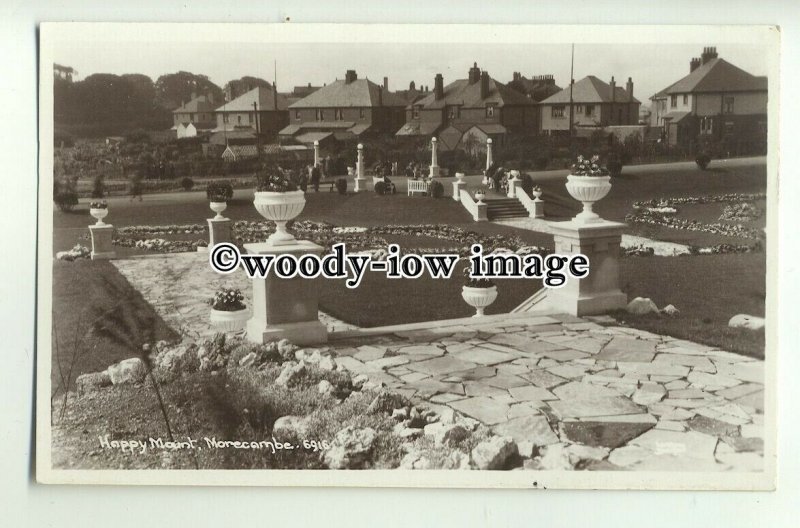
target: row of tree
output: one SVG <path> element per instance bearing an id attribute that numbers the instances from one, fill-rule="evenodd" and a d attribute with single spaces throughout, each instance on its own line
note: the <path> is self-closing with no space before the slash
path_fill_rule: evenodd
<path id="1" fill-rule="evenodd" d="M 123 135 L 135 129 L 162 130 L 172 127 L 172 111 L 191 99 L 192 95 L 210 94 L 221 103 L 224 99 L 223 90 L 206 76 L 183 71 L 160 76 L 154 83 L 150 77 L 140 74 L 115 75 L 102 73 L 90 75 L 80 81 L 70 81 L 56 77 L 54 81 L 54 117 L 56 125 L 77 135 L 97 136 L 102 135 Z M 247 77 L 231 82 L 255 86 L 268 83 L 262 79 Z"/>

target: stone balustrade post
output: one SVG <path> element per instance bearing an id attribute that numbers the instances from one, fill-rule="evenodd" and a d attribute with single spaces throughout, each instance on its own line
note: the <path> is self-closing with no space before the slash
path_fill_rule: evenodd
<path id="1" fill-rule="evenodd" d="M 363 144 L 359 143 L 357 147 L 357 155 L 356 172 L 356 176 L 354 184 L 354 192 L 358 193 L 366 189 L 365 180 L 366 182 L 364 161 L 363 152 Z"/>
<path id="2" fill-rule="evenodd" d="M 431 137 L 431 165 L 429 169 L 429 178 L 435 178 L 439 177 L 440 173 L 440 168 L 438 165 L 438 156 L 437 152 L 438 146 L 437 147 L 438 141 L 436 137 Z"/>
<path id="3" fill-rule="evenodd" d="M 89 226 L 92 244 L 91 259 L 95 260 L 110 259 L 116 256 L 112 243 L 113 235 L 113 225 L 104 223 Z"/>

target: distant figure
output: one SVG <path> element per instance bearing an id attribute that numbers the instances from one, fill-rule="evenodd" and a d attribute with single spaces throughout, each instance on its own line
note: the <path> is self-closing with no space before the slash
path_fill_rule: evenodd
<path id="1" fill-rule="evenodd" d="M 406 166 L 405 173 L 406 177 L 409 178 L 413 178 L 414 174 L 413 163 L 409 162 L 410 163 Z"/>
<path id="2" fill-rule="evenodd" d="M 311 184 L 315 191 L 315 192 L 319 192 L 319 189 L 321 177 L 321 173 L 320 168 L 316 166 L 312 166 L 310 169 L 310 178 Z"/>
<path id="3" fill-rule="evenodd" d="M 142 201 L 142 195 L 143 191 L 142 187 L 141 178 L 138 174 L 133 174 L 130 179 L 130 184 L 129 188 L 130 200 L 131 201 L 138 197 L 139 201 Z"/>
<path id="4" fill-rule="evenodd" d="M 385 185 L 385 189 L 384 193 L 387 194 L 396 194 L 396 187 L 394 183 L 390 180 L 388 176 L 384 174 L 383 179 L 383 181 Z"/>

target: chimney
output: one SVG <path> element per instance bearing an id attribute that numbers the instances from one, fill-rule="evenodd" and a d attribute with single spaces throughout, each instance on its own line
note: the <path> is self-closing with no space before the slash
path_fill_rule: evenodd
<path id="1" fill-rule="evenodd" d="M 716 49 L 716 47 L 705 47 L 701 56 L 701 61 L 703 65 L 704 65 L 711 60 L 716 59 L 718 56 Z"/>
<path id="2" fill-rule="evenodd" d="M 512 77 L 514 82 L 515 81 L 519 81 L 521 77 L 521 73 L 519 72 L 513 72 Z"/>
<path id="3" fill-rule="evenodd" d="M 413 81 L 412 80 L 409 84 L 409 90 L 412 91 L 416 90 L 415 82 Z"/>
<path id="4" fill-rule="evenodd" d="M 477 66 L 477 64 L 475 61 L 473 67 L 469 69 L 468 78 L 469 84 L 473 84 L 477 83 L 480 79 L 481 74 L 480 70 Z"/>
<path id="5" fill-rule="evenodd" d="M 700 58 L 692 58 L 690 62 L 690 73 L 697 69 L 701 64 L 701 62 Z"/>
<path id="6" fill-rule="evenodd" d="M 347 70 L 346 73 L 345 77 L 345 81 L 346 85 L 351 83 L 357 79 L 357 75 L 355 70 Z"/>
<path id="7" fill-rule="evenodd" d="M 610 83 L 611 84 L 609 84 L 611 92 L 611 97 L 612 103 L 615 102 L 616 90 L 616 84 L 614 76 L 613 75 Z"/>
<path id="8" fill-rule="evenodd" d="M 481 99 L 487 98 L 489 94 L 489 75 L 487 71 L 483 71 L 480 76 L 480 93 Z"/>
<path id="9" fill-rule="evenodd" d="M 439 100 L 443 99 L 444 95 L 443 88 L 443 77 L 441 73 L 437 73 L 435 77 L 434 91 L 435 99 Z"/>
<path id="10" fill-rule="evenodd" d="M 377 92 L 377 106 L 381 107 L 382 105 L 383 107 L 383 90 L 384 88 L 379 86 Z"/>
<path id="11" fill-rule="evenodd" d="M 386 75 L 383 80 L 383 88 L 386 90 L 388 90 L 388 78 Z"/>
<path id="12" fill-rule="evenodd" d="M 626 84 L 626 90 L 628 97 L 629 101 L 633 101 L 633 84 L 632 79 L 630 76 Z"/>

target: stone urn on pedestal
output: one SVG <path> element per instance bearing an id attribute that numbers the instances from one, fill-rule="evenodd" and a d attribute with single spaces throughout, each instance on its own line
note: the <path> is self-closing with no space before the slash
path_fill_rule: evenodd
<path id="1" fill-rule="evenodd" d="M 287 222 L 297 217 L 302 211 L 305 205 L 305 194 L 300 189 L 286 192 L 266 191 L 256 191 L 254 197 L 254 205 L 257 211 L 266 219 L 275 222 L 277 231 L 268 237 L 267 242 L 273 245 L 283 245 L 295 243 L 295 237 L 287 231 L 286 226 Z"/>
<path id="2" fill-rule="evenodd" d="M 479 190 L 475 192 L 474 196 L 477 202 L 477 203 L 482 204 L 485 197 L 485 194 L 483 190 Z"/>
<path id="3" fill-rule="evenodd" d="M 598 155 L 588 159 L 578 156 L 577 163 L 573 165 L 571 172 L 567 177 L 566 188 L 571 196 L 583 204 L 583 211 L 574 217 L 573 222 L 577 224 L 593 223 L 602 221 L 598 214 L 593 211 L 593 204 L 605 197 L 611 189 L 610 176 L 608 170 L 599 164 Z"/>
<path id="4" fill-rule="evenodd" d="M 107 207 L 105 203 L 101 203 L 93 202 L 90 206 L 89 212 L 92 217 L 96 219 L 95 226 L 104 226 L 106 225 L 103 219 L 108 215 L 108 211 Z"/>
<path id="5" fill-rule="evenodd" d="M 97 222 L 89 227 L 92 244 L 91 256 L 92 260 L 113 258 L 116 256 L 113 250 L 113 235 L 114 229 L 112 225 L 106 224 L 103 220 L 108 214 L 107 204 L 104 200 L 90 203 L 90 214 Z"/>
<path id="6" fill-rule="evenodd" d="M 472 286 L 464 285 L 462 288 L 462 297 L 468 305 L 476 309 L 476 314 L 472 317 L 480 317 L 484 315 L 485 308 L 491 305 L 496 299 L 498 295 L 496 286 L 492 285 L 490 281 L 487 281 L 491 286 Z"/>
<path id="7" fill-rule="evenodd" d="M 221 214 L 227 209 L 227 202 L 223 201 L 211 201 L 209 203 L 210 209 L 217 215 L 213 218 L 216 220 L 221 220 L 226 218 Z"/>

